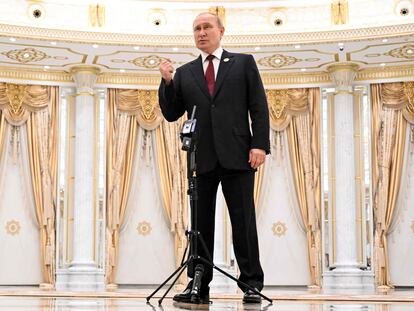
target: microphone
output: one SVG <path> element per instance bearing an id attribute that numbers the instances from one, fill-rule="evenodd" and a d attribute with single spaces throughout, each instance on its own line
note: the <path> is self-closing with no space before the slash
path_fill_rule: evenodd
<path id="1" fill-rule="evenodd" d="M 191 291 L 191 302 L 194 303 L 199 303 L 200 299 L 200 293 L 201 283 L 202 277 L 204 273 L 204 266 L 201 264 L 197 264 L 195 268 L 194 278 L 193 279 L 193 283 Z"/>

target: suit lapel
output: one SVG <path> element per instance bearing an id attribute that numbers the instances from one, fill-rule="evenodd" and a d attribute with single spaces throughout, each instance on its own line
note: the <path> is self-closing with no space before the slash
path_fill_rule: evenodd
<path id="1" fill-rule="evenodd" d="M 217 77 L 215 82 L 213 98 L 217 95 L 228 72 L 234 62 L 233 55 L 224 50 L 223 51 L 222 56 L 220 62 L 218 73 L 217 72 Z"/>
<path id="2" fill-rule="evenodd" d="M 209 98 L 210 98 L 210 96 L 204 74 L 201 55 L 197 59 L 192 62 L 191 63 L 190 69 L 202 92 Z"/>

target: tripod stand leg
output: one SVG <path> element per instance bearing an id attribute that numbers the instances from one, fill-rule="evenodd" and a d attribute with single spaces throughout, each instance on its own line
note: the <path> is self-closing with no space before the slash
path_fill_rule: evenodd
<path id="1" fill-rule="evenodd" d="M 199 257 L 199 260 L 210 266 L 226 276 L 239 284 L 240 284 L 246 288 L 250 289 L 250 290 L 259 295 L 263 298 L 271 303 L 272 303 L 272 300 L 251 286 L 237 279 L 228 273 L 216 266 L 215 265 L 212 261 L 206 260 L 205 258 L 201 257 Z"/>
<path id="2" fill-rule="evenodd" d="M 185 267 L 187 267 L 188 263 L 188 260 L 184 262 L 160 285 L 159 286 L 155 291 L 151 293 L 151 295 L 146 298 L 147 302 L 149 302 L 152 297 L 162 288 L 165 284 L 179 272 L 180 272 L 177 277 L 174 281 L 170 287 L 171 288 L 178 278 L 182 273 Z M 181 273 L 180 271 L 181 269 Z"/>
<path id="3" fill-rule="evenodd" d="M 188 260 L 181 266 L 180 267 L 181 271 L 178 274 L 174 280 L 168 288 L 166 292 L 164 294 L 158 301 L 159 306 L 161 306 L 162 302 L 165 297 L 169 292 L 174 284 L 176 283 L 178 279 L 181 275 L 185 269 L 188 265 Z"/>
<path id="4" fill-rule="evenodd" d="M 189 247 L 189 243 L 190 244 L 188 240 L 187 243 L 187 244 L 183 254 L 180 266 L 183 265 L 184 261 L 185 258 Z"/>

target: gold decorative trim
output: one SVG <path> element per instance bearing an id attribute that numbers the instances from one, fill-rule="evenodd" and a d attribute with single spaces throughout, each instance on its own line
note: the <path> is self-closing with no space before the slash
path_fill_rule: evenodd
<path id="1" fill-rule="evenodd" d="M 265 86 L 269 87 L 275 85 L 286 85 L 309 84 L 322 84 L 331 83 L 331 80 L 329 76 L 326 72 L 315 72 L 313 73 L 304 73 L 274 74 L 267 73 L 265 74 L 261 74 L 262 79 Z"/>
<path id="2" fill-rule="evenodd" d="M 285 66 L 289 66 L 295 64 L 295 63 L 303 61 L 303 60 L 292 56 L 280 54 L 273 54 L 273 55 L 262 58 L 261 58 L 256 62 L 261 65 L 267 67 L 276 68 L 278 69 Z"/>
<path id="3" fill-rule="evenodd" d="M 336 25 L 347 24 L 349 15 L 348 10 L 348 4 L 347 0 L 338 0 L 331 3 L 331 15 L 332 23 Z"/>
<path id="4" fill-rule="evenodd" d="M 146 221 L 141 221 L 143 222 L 138 223 L 137 230 L 139 235 L 141 235 L 146 236 L 151 234 L 152 228 L 150 223 Z"/>
<path id="5" fill-rule="evenodd" d="M 360 66 L 354 63 L 338 63 L 333 65 L 328 66 L 327 70 L 329 73 L 341 71 L 354 71 L 358 72 Z"/>
<path id="6" fill-rule="evenodd" d="M 401 79 L 414 76 L 414 66 L 392 66 L 385 68 L 369 68 L 358 71 L 355 81 L 365 81 L 387 79 L 397 78 L 401 78 Z"/>
<path id="7" fill-rule="evenodd" d="M 87 54 L 80 53 L 75 51 L 70 48 L 64 47 L 52 47 L 47 45 L 31 44 L 23 44 L 14 42 L 11 46 L 21 46 L 23 50 L 28 48 L 26 47 L 30 47 L 30 49 L 37 50 L 42 53 L 44 53 L 37 48 L 43 48 L 49 50 L 58 50 L 63 51 L 61 50 L 67 51 L 75 55 L 81 56 L 80 62 L 62 64 L 54 65 L 51 64 L 48 66 L 53 67 L 63 67 L 71 65 L 80 65 L 85 63 L 88 56 Z M 29 62 L 24 62 L 25 66 L 29 66 L 36 67 L 43 66 L 43 64 L 29 64 Z M 65 60 L 68 58 L 62 59 L 57 59 L 61 57 L 59 56 L 51 56 L 47 55 L 47 58 L 53 57 L 57 60 Z M 0 61 L 0 63 L 16 65 L 16 62 L 14 62 Z M 10 43 L 4 42 L 0 42 L 0 46 L 1 45 L 8 47 L 10 46 Z"/>
<path id="8" fill-rule="evenodd" d="M 63 83 L 73 83 L 72 75 L 64 71 L 48 71 L 36 69 L 8 67 L 0 67 L 0 78 L 5 79 L 21 80 L 38 81 L 60 82 Z"/>
<path id="9" fill-rule="evenodd" d="M 70 69 L 70 73 L 73 74 L 82 72 L 89 73 L 97 75 L 99 75 L 101 71 L 98 67 L 85 65 L 80 65 L 82 66 L 77 66 L 73 67 Z"/>
<path id="10" fill-rule="evenodd" d="M 286 235 L 287 229 L 287 228 L 286 224 L 279 221 L 280 222 L 274 223 L 273 222 L 272 228 L 273 234 L 279 237 Z"/>
<path id="11" fill-rule="evenodd" d="M 14 236 L 14 235 L 18 235 L 20 231 L 21 227 L 19 221 L 13 220 L 11 220 L 6 223 L 5 227 L 7 234 Z"/>
<path id="12" fill-rule="evenodd" d="M 336 91 L 333 93 L 334 95 L 343 94 L 353 95 L 355 93 L 351 91 L 341 90 L 337 90 L 339 91 Z"/>
<path id="13" fill-rule="evenodd" d="M 92 92 L 79 92 L 75 94 L 76 98 L 78 96 L 94 96 L 94 93 Z"/>
<path id="14" fill-rule="evenodd" d="M 49 71 L 23 68 L 7 67 L 0 67 L 0 79 L 31 81 L 47 81 L 53 83 L 75 83 L 71 74 L 64 71 Z M 269 73 L 262 73 L 261 75 L 263 82 L 266 87 L 270 87 L 276 85 L 311 85 L 331 84 L 332 82 L 328 72 L 318 72 L 296 73 L 281 74 Z M 97 78 L 96 85 L 124 85 L 139 86 L 158 87 L 161 77 L 157 74 L 152 75 L 146 74 L 127 74 L 103 72 Z M 359 70 L 354 81 L 372 81 L 388 79 L 402 79 L 414 76 L 414 65 L 412 66 L 400 66 L 381 68 L 372 68 Z"/>
<path id="15" fill-rule="evenodd" d="M 1 54 L 12 60 L 16 61 L 20 63 L 26 64 L 30 62 L 38 62 L 52 57 L 42 51 L 32 48 L 25 48 L 23 49 L 15 49 L 3 52 Z"/>
<path id="16" fill-rule="evenodd" d="M 140 34 L 131 34 L 100 32 L 92 32 L 69 30 L 64 30 L 22 26 L 6 24 L 0 24 L 0 35 L 12 37 L 50 40 L 52 37 L 54 41 L 75 42 L 90 42 L 102 44 L 135 45 L 139 41 L 141 46 L 149 45 L 151 46 L 194 47 L 193 35 L 172 35 Z M 223 39 L 223 45 L 227 47 L 244 46 L 255 46 L 259 44 L 263 46 L 272 46 L 277 42 L 278 46 L 299 43 L 303 44 L 325 42 L 350 41 L 382 38 L 385 37 L 397 37 L 407 35 L 411 35 L 414 31 L 414 23 L 407 23 L 407 24 L 383 26 L 379 27 L 371 27 L 356 29 L 286 33 L 269 34 L 233 35 L 226 35 Z"/>

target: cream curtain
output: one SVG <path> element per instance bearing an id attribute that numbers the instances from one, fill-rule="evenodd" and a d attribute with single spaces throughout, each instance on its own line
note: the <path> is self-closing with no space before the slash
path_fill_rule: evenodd
<path id="1" fill-rule="evenodd" d="M 156 147 L 159 177 L 163 204 L 170 221 L 171 230 L 175 236 L 175 252 L 176 266 L 180 266 L 186 245 L 186 238 L 185 233 L 188 222 L 188 201 L 186 189 L 187 189 L 187 176 L 186 153 L 181 150 L 181 145 L 178 138 L 184 118 L 181 118 L 178 122 L 170 123 L 165 121 L 161 123 L 160 127 L 156 129 Z M 184 274 L 179 280 L 178 284 L 184 284 L 185 280 Z"/>
<path id="2" fill-rule="evenodd" d="M 374 219 L 375 256 L 376 266 L 376 282 L 379 287 L 392 287 L 389 274 L 387 236 L 392 222 L 399 190 L 401 178 L 404 155 L 405 143 L 405 137 L 407 122 L 413 123 L 414 119 L 414 82 L 402 82 L 398 83 L 376 84 L 371 85 L 372 109 L 372 155 Z"/>
<path id="3" fill-rule="evenodd" d="M 0 127 L 0 137 L 4 137 L 4 119 L 12 125 L 19 126 L 27 122 L 28 146 L 32 181 L 36 213 L 41 239 L 40 243 L 43 266 L 42 270 L 44 282 L 43 286 L 49 288 L 54 286 L 55 281 L 54 277 L 55 269 L 54 259 L 55 255 L 55 206 L 56 200 L 55 193 L 57 178 L 57 145 L 58 133 L 57 129 L 58 117 L 58 87 L 23 85 L 0 83 L 0 108 L 2 112 Z M 0 149 L 3 144 L 3 140 L 0 141 Z"/>
<path id="4" fill-rule="evenodd" d="M 258 208 L 259 208 L 259 204 L 260 200 L 261 192 L 263 181 L 264 172 L 266 163 L 262 164 L 257 170 L 254 183 L 254 197 L 255 207 Z"/>
<path id="5" fill-rule="evenodd" d="M 107 284 L 113 284 L 115 279 L 115 268 L 117 263 L 120 228 L 124 221 L 128 195 L 131 190 L 130 185 L 136 140 L 137 131 L 139 126 L 146 130 L 153 130 L 158 128 L 163 118 L 158 103 L 157 92 L 152 90 L 112 89 L 108 89 L 107 164 L 107 265 L 106 278 Z M 171 214 L 166 207 L 169 218 Z"/>
<path id="6" fill-rule="evenodd" d="M 106 214 L 107 220 L 106 224 L 107 228 L 107 253 L 106 278 L 107 284 L 113 284 L 115 277 L 115 270 L 118 252 L 119 236 L 120 227 L 124 219 L 127 200 L 130 189 L 131 171 L 135 147 L 137 128 L 136 117 L 120 110 L 118 103 L 118 98 L 120 90 L 114 89 L 108 89 L 108 107 L 107 130 L 107 199 Z"/>
<path id="7" fill-rule="evenodd" d="M 0 111 L 0 154 L 2 154 L 5 142 L 6 133 L 7 125 L 6 119 L 4 114 L 3 113 L 1 109 Z"/>
<path id="8" fill-rule="evenodd" d="M 320 93 L 319 88 L 311 88 L 307 89 L 266 90 L 269 103 L 271 123 L 272 129 L 276 131 L 282 131 L 286 129 L 288 133 L 289 150 L 291 158 L 292 169 L 296 185 L 296 190 L 302 217 L 306 230 L 308 244 L 309 268 L 311 279 L 311 287 L 317 287 L 321 286 L 321 208 L 320 197 L 321 193 L 320 182 L 320 143 L 319 139 L 320 117 L 319 113 L 320 97 Z"/>

